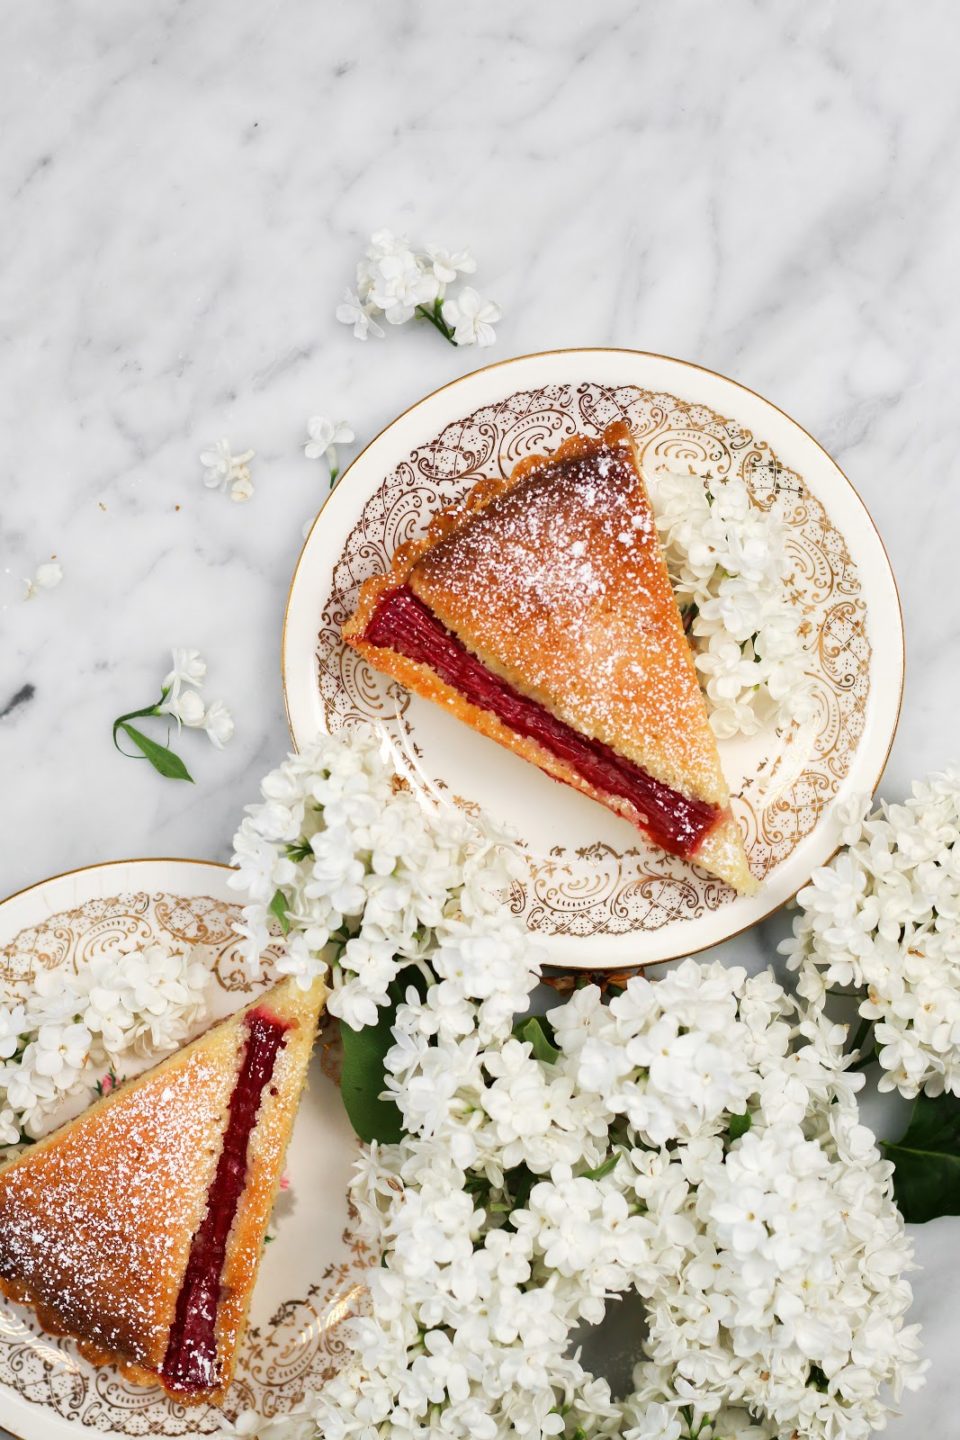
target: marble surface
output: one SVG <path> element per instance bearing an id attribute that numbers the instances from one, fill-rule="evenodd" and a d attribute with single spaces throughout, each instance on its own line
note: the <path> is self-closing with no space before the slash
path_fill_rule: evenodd
<path id="1" fill-rule="evenodd" d="M 954 260 L 960 208 L 955 162 L 960 126 L 955 60 L 960 20 L 950 0 L 923 5 L 689 3 L 490 4 L 454 12 L 438 2 L 313 6 L 301 0 L 126 7 L 112 0 L 11 9 L 1 59 L 0 399 L 4 445 L 0 491 L 0 892 L 86 862 L 139 855 L 226 856 L 241 807 L 288 744 L 279 679 L 279 627 L 304 520 L 322 500 L 326 479 L 301 453 L 305 418 L 319 409 L 348 417 L 364 439 L 424 393 L 488 360 L 556 346 L 625 345 L 681 356 L 732 375 L 782 405 L 831 450 L 865 498 L 887 543 L 902 590 L 909 645 L 904 713 L 881 793 L 898 798 L 914 776 L 955 756 L 960 677 L 960 610 L 954 586 L 958 528 L 955 377 L 960 315 Z M 470 243 L 481 262 L 476 283 L 501 302 L 505 316 L 493 352 L 454 351 L 429 329 L 360 345 L 331 316 L 366 232 L 385 224 L 452 245 Z M 193 735 L 182 746 L 198 784 L 176 785 L 114 753 L 111 719 L 153 698 L 171 644 L 197 645 L 209 659 L 209 689 L 236 713 L 236 740 L 221 754 Z M 918 1230 L 917 1316 L 926 1323 L 931 1380 L 887 1433 L 904 1440 L 957 1410 L 957 1220 Z M 198 451 L 221 435 L 256 451 L 254 500 L 242 507 L 202 487 Z M 23 604 L 21 579 L 54 552 L 63 564 L 63 585 Z M 722 951 L 760 965 L 784 927 L 779 917 Z M 882 1129 L 900 1123 L 890 1108 L 872 1108 Z"/>

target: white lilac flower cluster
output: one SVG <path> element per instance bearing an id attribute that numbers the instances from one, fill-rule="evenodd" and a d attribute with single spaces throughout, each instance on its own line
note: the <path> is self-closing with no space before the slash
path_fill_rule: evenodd
<path id="1" fill-rule="evenodd" d="M 344 1440 L 499 1440 L 508 1436 L 620 1437 L 624 1440 L 783 1440 L 864 1440 L 922 1375 L 916 1327 L 905 1325 L 911 1252 L 891 1191 L 892 1170 L 859 1120 L 855 1095 L 864 1077 L 844 1070 L 844 1028 L 802 1013 L 771 976 L 688 961 L 655 984 L 637 977 L 607 1006 L 596 987 L 583 988 L 540 1023 L 514 1021 L 527 1007 L 538 973 L 516 922 L 490 909 L 489 890 L 502 879 L 498 846 L 468 837 L 458 820 L 426 815 L 392 777 L 368 735 L 324 739 L 268 777 L 237 838 L 238 885 L 253 897 L 245 913 L 251 966 L 267 942 L 270 917 L 284 915 L 290 955 L 279 966 L 309 982 L 333 938 L 333 1010 L 354 1026 L 375 1022 L 399 962 L 419 961 L 427 987 L 410 986 L 396 1007 L 385 1092 L 399 1108 L 405 1134 L 398 1144 L 369 1146 L 359 1163 L 352 1196 L 380 1265 L 370 1270 L 371 1311 L 354 1325 L 353 1360 L 276 1435 Z M 648 1321 L 632 1392 L 622 1401 L 580 1361 L 579 1337 L 630 1291 L 642 1297 Z M 274 1425 L 247 1415 L 236 1433 L 274 1437 Z"/>
<path id="2" fill-rule="evenodd" d="M 792 568 L 786 545 L 787 530 L 775 507 L 765 511 L 754 505 L 742 479 L 707 479 L 696 474 L 659 471 L 650 476 L 651 496 L 669 570 L 680 607 L 690 619 L 690 632 L 714 731 L 721 738 L 753 734 L 771 716 L 779 726 L 804 722 L 812 708 L 804 634 L 809 628 L 788 584 Z"/>
<path id="3" fill-rule="evenodd" d="M 476 270 L 476 261 L 468 249 L 453 252 L 435 245 L 427 245 L 423 251 L 413 249 L 408 239 L 384 228 L 374 233 L 356 268 L 356 292 L 348 289 L 336 311 L 336 319 L 352 326 L 354 337 L 365 341 L 370 334 L 382 339 L 384 332 L 378 320 L 383 319 L 392 325 L 401 325 L 416 317 L 430 321 L 452 344 L 490 346 L 495 340 L 494 327 L 501 317 L 499 306 L 482 296 L 471 286 L 462 284 L 455 294 L 448 293 L 448 287 Z"/>
<path id="4" fill-rule="evenodd" d="M 656 984 L 637 978 L 608 1007 L 590 986 L 552 1012 L 555 1057 L 540 1058 L 503 1023 L 485 1042 L 437 1019 L 444 1013 L 412 995 L 399 1010 L 386 1070 L 408 1134 L 399 1145 L 371 1147 L 359 1164 L 352 1195 L 382 1264 L 370 1271 L 371 1314 L 355 1323 L 354 1361 L 309 1404 L 318 1435 L 334 1440 L 539 1436 L 751 1440 L 817 1437 L 863 1440 L 884 1421 L 902 1391 L 922 1382 L 916 1326 L 905 1326 L 911 1251 L 889 1189 L 891 1169 L 858 1119 L 855 1076 L 842 1072 L 842 1029 L 805 1021 L 772 977 L 690 961 Z M 621 1401 L 580 1363 L 577 1339 L 629 1290 L 645 1301 L 648 1329 L 632 1392 Z"/>
<path id="5" fill-rule="evenodd" d="M 872 1027 L 877 1060 L 882 1068 L 880 1091 L 898 1090 L 909 1099 L 923 1090 L 932 1097 L 947 1091 L 960 1096 L 960 770 L 952 769 L 914 784 L 911 797 L 902 805 L 882 804 L 869 814 L 870 798 L 855 799 L 839 811 L 840 837 L 846 847 L 829 865 L 814 872 L 810 884 L 800 892 L 792 937 L 781 946 L 792 968 L 799 970 L 798 990 L 815 1012 L 823 1008 L 829 991 L 855 989 L 864 1031 Z"/>
<path id="6" fill-rule="evenodd" d="M 256 974 L 274 921 L 280 918 L 287 937 L 276 971 L 295 975 L 305 988 L 332 965 L 330 1010 L 356 1029 L 376 1022 L 378 1009 L 389 1004 L 388 988 L 405 965 L 427 961 L 444 982 L 431 994 L 430 1009 L 440 1023 L 472 1029 L 476 1005 L 481 1035 L 523 1006 L 536 972 L 522 927 L 505 912 L 497 897 L 510 884 L 510 847 L 506 837 L 452 809 L 428 810 L 398 780 L 369 730 L 354 729 L 335 737 L 322 737 L 267 776 L 261 786 L 263 802 L 249 808 L 234 841 L 236 872 L 229 884 L 250 896 L 241 924 L 250 975 Z"/>
<path id="7" fill-rule="evenodd" d="M 25 1136 L 35 1140 L 58 1122 L 65 1103 L 73 1097 L 89 1098 L 127 1057 L 158 1054 L 176 1049 L 205 1010 L 210 971 L 191 949 L 129 938 L 96 956 L 75 973 L 39 971 L 25 1003 L 0 1003 L 0 1147 L 16 1144 Z"/>

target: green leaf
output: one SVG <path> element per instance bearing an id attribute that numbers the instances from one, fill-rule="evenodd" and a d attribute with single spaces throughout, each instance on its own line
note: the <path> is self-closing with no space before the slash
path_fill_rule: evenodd
<path id="1" fill-rule="evenodd" d="M 363 1142 L 397 1143 L 402 1137 L 403 1130 L 401 1113 L 393 1101 L 381 1098 L 384 1087 L 384 1057 L 394 1042 L 391 1028 L 396 1012 L 392 1006 L 381 1009 L 378 1024 L 356 1031 L 341 1020 L 340 1031 L 343 1053 L 341 1076 L 341 1093 L 347 1113 L 356 1133 Z"/>
<path id="2" fill-rule="evenodd" d="M 513 1035 L 520 1040 L 531 1044 L 534 1057 L 545 1063 L 555 1064 L 561 1052 L 553 1043 L 554 1032 L 551 1023 L 544 1017 L 533 1016 L 519 1021 L 513 1027 Z"/>
<path id="3" fill-rule="evenodd" d="M 340 1030 L 343 1053 L 341 1073 L 341 1093 L 347 1113 L 359 1138 L 364 1142 L 397 1143 L 404 1133 L 401 1114 L 394 1101 L 381 1098 L 385 1087 L 384 1059 L 395 1040 L 392 1031 L 398 1004 L 402 1002 L 411 983 L 415 986 L 421 998 L 426 994 L 427 982 L 418 966 L 410 965 L 401 970 L 388 989 L 392 1004 L 380 1009 L 377 1024 L 356 1031 L 341 1021 Z"/>
<path id="4" fill-rule="evenodd" d="M 505 1172 L 504 1176 L 505 1186 L 511 1198 L 512 1203 L 507 1207 L 503 1207 L 511 1211 L 525 1209 L 533 1186 L 541 1177 L 535 1175 L 525 1164 L 521 1164 Z"/>
<path id="5" fill-rule="evenodd" d="M 167 747 L 159 744 L 128 723 L 123 721 L 118 727 L 129 737 L 158 772 L 166 778 L 182 780 L 193 783 L 192 777 L 189 773 L 182 759 Z"/>
<path id="6" fill-rule="evenodd" d="M 881 1148 L 895 1166 L 894 1183 L 895 1197 L 905 1220 L 912 1223 L 923 1223 L 941 1215 L 960 1215 L 960 1098 L 946 1093 L 933 1099 L 921 1093 L 916 1099 L 907 1130 L 898 1142 L 881 1142 Z"/>
<path id="7" fill-rule="evenodd" d="M 611 1155 L 599 1165 L 593 1169 L 582 1172 L 584 1178 L 599 1181 L 614 1170 L 620 1158 L 619 1150 Z"/>
<path id="8" fill-rule="evenodd" d="M 731 1112 L 727 1132 L 727 1136 L 730 1143 L 736 1141 L 750 1130 L 752 1123 L 751 1112 L 747 1111 L 741 1114 Z"/>
<path id="9" fill-rule="evenodd" d="M 284 935 L 288 935 L 290 930 L 290 921 L 288 911 L 288 902 L 282 890 L 278 888 L 275 892 L 267 911 L 275 916 Z"/>
<path id="10" fill-rule="evenodd" d="M 389 988 L 389 992 L 398 1005 L 401 1001 L 406 1001 L 407 991 L 412 986 L 417 992 L 421 1003 L 425 1000 L 431 982 L 427 979 L 419 965 L 410 965 L 400 972 Z"/>

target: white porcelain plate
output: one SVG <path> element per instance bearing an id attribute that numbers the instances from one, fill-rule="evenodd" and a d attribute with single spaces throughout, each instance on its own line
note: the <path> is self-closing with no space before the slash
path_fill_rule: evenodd
<path id="1" fill-rule="evenodd" d="M 337 1370 L 345 1353 L 342 1323 L 363 1304 L 365 1251 L 353 1234 L 345 1193 L 357 1146 L 334 1081 L 325 1074 L 322 1031 L 286 1161 L 290 1187 L 279 1196 L 252 1303 L 250 1323 L 224 1410 L 231 1416 L 250 1407 L 269 1415 L 286 1412 Z M 199 947 L 214 968 L 210 1018 L 218 1018 L 246 1004 L 253 989 L 242 976 L 233 925 L 239 914 L 235 894 L 226 887 L 227 867 L 188 860 L 136 860 L 99 865 L 49 879 L 0 902 L 0 1001 L 24 997 L 39 970 L 79 968 L 126 936 L 188 943 Z M 158 1389 L 133 1385 L 110 1367 L 96 1368 L 78 1355 L 71 1341 L 46 1337 L 27 1310 L 0 1299 L 0 1426 L 23 1440 L 64 1440 L 83 1431 L 109 1437 L 211 1434 L 218 1429 L 220 1412 L 209 1405 L 180 1407 Z"/>
<path id="2" fill-rule="evenodd" d="M 392 747 L 396 763 L 427 803 L 478 803 L 519 834 L 523 870 L 509 901 L 561 969 L 610 969 L 661 962 L 721 942 L 775 910 L 798 890 L 835 847 L 827 812 L 838 797 L 877 786 L 894 735 L 903 689 L 903 631 L 897 590 L 883 545 L 864 505 L 832 459 L 804 430 L 769 402 L 727 378 L 681 361 L 633 351 L 573 350 L 522 357 L 477 371 L 426 397 L 387 427 L 349 467 L 312 527 L 292 581 L 283 635 L 283 677 L 291 732 L 298 747 L 317 733 L 365 721 L 373 724 Z M 463 494 L 479 477 L 509 472 L 525 454 L 548 453 L 573 432 L 596 433 L 621 416 L 634 428 L 646 474 L 691 466 L 705 476 L 741 476 L 760 506 L 777 494 L 786 507 L 794 572 L 810 634 L 809 667 L 817 705 L 813 722 L 721 744 L 722 761 L 760 893 L 740 899 L 725 885 L 648 845 L 632 826 L 377 674 L 342 643 L 340 632 L 365 577 L 385 569 L 397 545 L 421 533 L 431 515 Z"/>

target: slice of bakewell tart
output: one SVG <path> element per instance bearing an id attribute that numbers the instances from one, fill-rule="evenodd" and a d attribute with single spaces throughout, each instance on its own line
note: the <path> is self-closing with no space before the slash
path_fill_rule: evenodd
<path id="1" fill-rule="evenodd" d="M 85 1356 L 97 1364 L 113 1363 L 135 1382 L 159 1384 L 179 1402 L 220 1401 L 230 1385 L 286 1149 L 326 993 L 321 981 L 306 993 L 288 979 L 148 1072 L 105 1096 L 91 1108 L 0 1168 L 0 1290 L 12 1301 L 33 1306 L 40 1324 L 52 1334 L 71 1336 Z"/>
<path id="2" fill-rule="evenodd" d="M 657 534 L 655 519 L 628 425 L 617 421 L 596 438 L 573 435 L 552 455 L 527 457 L 506 478 L 481 479 L 458 505 L 433 517 L 424 537 L 398 549 L 389 572 L 364 582 L 356 611 L 343 628 L 343 639 L 379 669 L 509 749 L 633 823 L 661 848 L 701 866 L 745 894 L 755 890 L 690 650 Z"/>

